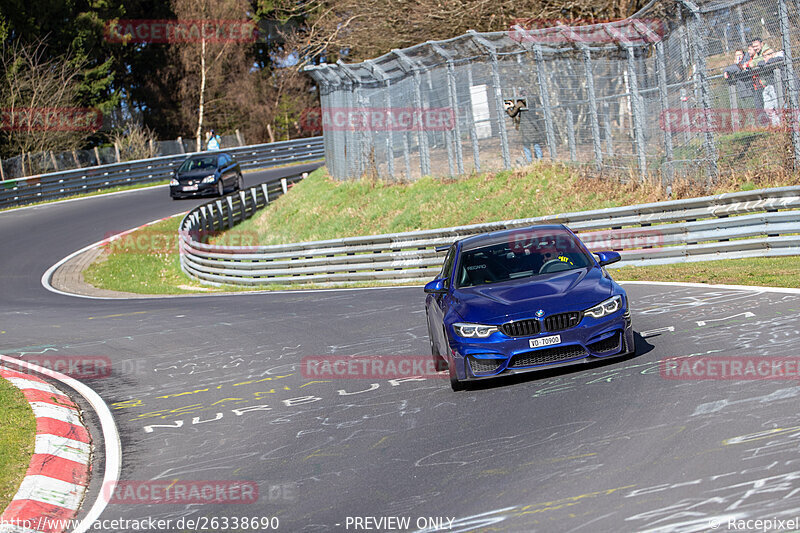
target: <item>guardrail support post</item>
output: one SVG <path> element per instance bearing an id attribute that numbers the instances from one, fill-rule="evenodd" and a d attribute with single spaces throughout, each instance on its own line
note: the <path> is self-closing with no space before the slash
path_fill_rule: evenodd
<path id="1" fill-rule="evenodd" d="M 228 221 L 228 229 L 232 229 L 234 226 L 234 212 L 233 201 L 232 196 L 229 195 L 225 197 L 228 207 L 228 211 L 227 215 Z"/>
<path id="2" fill-rule="evenodd" d="M 221 198 L 215 201 L 217 208 L 217 220 L 215 225 L 215 229 L 222 230 L 224 229 L 224 221 L 223 204 Z"/>
<path id="3" fill-rule="evenodd" d="M 264 198 L 264 204 L 267 205 L 269 204 L 268 189 L 268 187 L 266 183 L 261 183 L 260 187 L 263 192 Z"/>
<path id="4" fill-rule="evenodd" d="M 280 182 L 282 188 L 283 194 L 287 194 L 288 192 L 288 186 L 286 178 L 281 178 Z"/>
<path id="5" fill-rule="evenodd" d="M 245 191 L 238 191 L 238 195 L 240 200 L 240 212 L 241 216 L 240 221 L 242 221 L 249 217 L 246 200 L 246 195 Z"/>

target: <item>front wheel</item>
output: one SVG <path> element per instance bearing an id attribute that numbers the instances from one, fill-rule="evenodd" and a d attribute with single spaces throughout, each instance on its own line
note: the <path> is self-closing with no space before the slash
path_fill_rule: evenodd
<path id="1" fill-rule="evenodd" d="M 451 388 L 454 392 L 464 390 L 465 386 L 464 382 L 463 382 L 458 379 L 453 358 L 452 359 L 452 355 L 448 363 L 449 377 Z"/>

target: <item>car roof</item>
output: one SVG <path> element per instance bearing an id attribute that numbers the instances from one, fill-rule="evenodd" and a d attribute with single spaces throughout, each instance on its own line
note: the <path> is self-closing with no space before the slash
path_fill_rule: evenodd
<path id="1" fill-rule="evenodd" d="M 547 225 L 537 225 L 496 231 L 468 237 L 460 240 L 462 252 L 506 242 L 513 236 L 522 233 L 534 231 L 539 232 L 550 232 L 572 236 L 572 233 L 562 224 L 549 224 Z"/>

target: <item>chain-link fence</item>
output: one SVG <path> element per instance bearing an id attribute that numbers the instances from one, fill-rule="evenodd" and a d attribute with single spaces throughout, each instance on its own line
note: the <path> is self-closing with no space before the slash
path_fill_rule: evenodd
<path id="1" fill-rule="evenodd" d="M 61 171 L 115 163 L 144 158 L 174 155 L 198 151 L 196 139 L 187 139 L 179 138 L 175 140 L 156 141 L 146 148 L 147 152 L 127 150 L 113 145 L 93 148 L 89 150 L 75 150 L 67 152 L 49 152 L 27 153 L 14 157 L 0 160 L 0 180 L 7 180 Z M 238 147 L 244 145 L 244 140 L 241 134 L 236 135 L 221 135 L 220 148 L 225 149 Z"/>
<path id="2" fill-rule="evenodd" d="M 637 175 L 659 175 L 666 184 L 679 175 L 713 180 L 722 172 L 747 168 L 790 167 L 800 160 L 800 136 L 798 132 L 798 83 L 792 51 L 799 49 L 798 0 L 692 1 L 655 0 L 628 20 L 583 26 L 558 26 L 536 29 L 538 21 L 520 21 L 506 32 L 470 33 L 444 41 L 431 41 L 357 64 L 325 64 L 306 68 L 319 84 L 327 166 L 333 176 L 340 179 L 371 174 L 387 179 L 414 179 L 424 175 L 457 175 L 481 170 L 511 168 L 542 157 L 584 163 Z M 737 48 L 745 55 L 737 64 Z"/>

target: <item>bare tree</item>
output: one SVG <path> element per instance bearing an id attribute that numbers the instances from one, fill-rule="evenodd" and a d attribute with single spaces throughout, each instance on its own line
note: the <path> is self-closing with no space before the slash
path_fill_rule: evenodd
<path id="1" fill-rule="evenodd" d="M 630 15 L 645 3 L 641 0 L 575 0 L 569 2 L 546 0 L 397 0 L 390 2 L 383 0 L 276 0 L 276 12 L 283 17 L 304 17 L 306 22 L 301 28 L 286 32 L 287 48 L 302 50 L 300 67 L 310 60 L 324 54 L 332 62 L 345 52 L 349 61 L 358 61 L 378 56 L 396 48 L 411 46 L 432 39 L 446 39 L 460 35 L 471 29 L 478 31 L 508 31 L 515 19 L 530 18 L 568 21 L 575 18 L 585 21 L 619 19 Z"/>
<path id="2" fill-rule="evenodd" d="M 81 62 L 69 57 L 48 57 L 45 43 L 41 41 L 29 45 L 15 41 L 10 44 L 3 44 L 0 50 L 0 119 L 0 154 L 7 157 L 27 153 L 54 151 L 67 151 L 79 147 L 91 131 L 98 126 L 100 117 L 97 111 L 76 109 L 78 98 L 78 84 L 84 66 Z"/>
<path id="3" fill-rule="evenodd" d="M 157 151 L 155 145 L 156 137 L 153 131 L 137 122 L 129 122 L 113 134 L 113 142 L 119 151 L 120 155 L 122 161 L 126 161 L 143 159 L 155 157 Z"/>
<path id="4" fill-rule="evenodd" d="M 183 103 L 183 114 L 186 124 L 194 126 L 197 145 L 200 149 L 206 118 L 213 120 L 223 117 L 227 96 L 227 89 L 232 82 L 247 72 L 242 66 L 246 64 L 247 48 L 250 43 L 244 38 L 239 40 L 228 37 L 207 39 L 205 32 L 199 32 L 196 39 L 189 39 L 173 43 L 173 49 L 177 55 L 182 70 L 181 83 L 181 95 Z M 250 4 L 245 0 L 172 0 L 172 6 L 179 23 L 191 21 L 194 28 L 198 21 L 209 22 L 215 25 L 222 21 L 247 21 Z"/>

